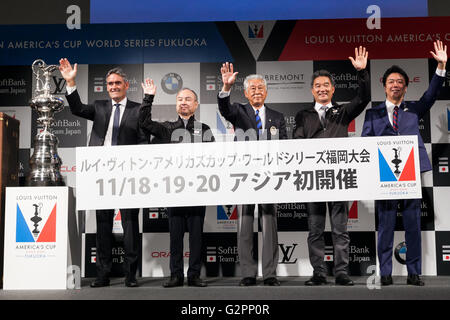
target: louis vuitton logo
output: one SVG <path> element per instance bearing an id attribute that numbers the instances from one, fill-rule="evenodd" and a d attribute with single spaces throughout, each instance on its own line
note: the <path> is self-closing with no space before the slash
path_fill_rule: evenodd
<path id="1" fill-rule="evenodd" d="M 64 94 L 64 90 L 66 82 L 64 78 L 55 76 L 52 76 L 55 87 L 55 89 L 53 93 L 51 94 Z"/>
<path id="2" fill-rule="evenodd" d="M 280 250 L 283 256 L 281 262 L 278 263 L 287 264 L 294 264 L 297 262 L 297 258 L 296 258 L 293 260 L 291 260 L 296 247 L 298 244 L 296 243 L 291 244 L 293 245 L 278 244 L 280 248 Z"/>

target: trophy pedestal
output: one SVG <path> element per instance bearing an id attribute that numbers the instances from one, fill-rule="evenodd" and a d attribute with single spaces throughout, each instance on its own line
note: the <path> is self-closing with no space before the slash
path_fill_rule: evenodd
<path id="1" fill-rule="evenodd" d="M 69 187 L 7 187 L 6 192 L 5 216 L 4 267 L 4 289 L 9 290 L 16 289 L 20 290 L 39 289 L 60 289 L 73 288 L 73 280 L 79 284 L 81 259 L 81 237 L 77 227 L 76 214 L 73 193 L 73 189 Z"/>

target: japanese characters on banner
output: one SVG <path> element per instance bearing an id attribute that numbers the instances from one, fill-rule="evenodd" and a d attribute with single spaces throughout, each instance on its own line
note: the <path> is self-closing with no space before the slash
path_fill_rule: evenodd
<path id="1" fill-rule="evenodd" d="M 77 148 L 77 210 L 169 206 L 220 205 L 224 203 L 242 204 L 255 203 L 276 203 L 351 200 L 421 198 L 421 187 L 416 136 L 385 137 L 255 141 L 169 144 L 140 146 L 87 147 Z"/>

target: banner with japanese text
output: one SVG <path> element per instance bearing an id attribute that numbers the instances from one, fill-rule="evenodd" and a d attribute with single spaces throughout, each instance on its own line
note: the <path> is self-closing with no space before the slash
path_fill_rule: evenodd
<path id="1" fill-rule="evenodd" d="M 417 137 L 412 136 L 317 139 L 166 144 L 101 147 L 78 147 L 76 153 L 76 183 L 77 210 L 121 208 L 171 207 L 184 206 L 263 203 L 371 200 L 380 199 L 422 198 Z"/>

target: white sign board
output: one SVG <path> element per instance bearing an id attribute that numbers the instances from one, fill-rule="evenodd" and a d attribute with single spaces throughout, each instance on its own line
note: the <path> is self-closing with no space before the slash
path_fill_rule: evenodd
<path id="1" fill-rule="evenodd" d="M 5 218 L 4 267 L 4 290 L 15 289 L 67 289 L 68 235 L 68 207 L 69 187 L 7 187 L 6 191 Z"/>
<path id="2" fill-rule="evenodd" d="M 232 204 L 367 200 L 382 199 L 421 198 L 421 188 L 417 136 L 396 136 L 392 137 L 376 137 L 259 141 L 168 144 L 77 148 L 77 169 L 76 186 L 77 210 L 120 208 L 165 207 Z"/>

